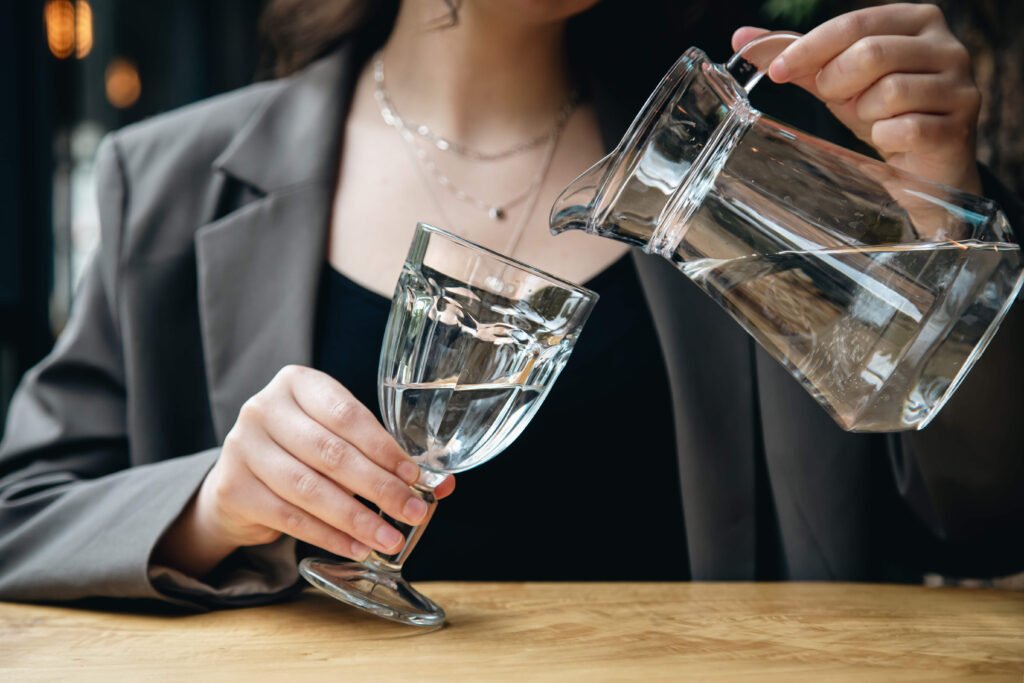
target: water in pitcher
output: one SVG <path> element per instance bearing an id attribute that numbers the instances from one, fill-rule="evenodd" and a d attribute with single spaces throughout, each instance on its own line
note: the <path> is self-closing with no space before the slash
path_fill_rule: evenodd
<path id="1" fill-rule="evenodd" d="M 582 176 L 562 196 L 552 212 L 552 231 L 580 229 L 638 246 L 665 257 L 718 303 L 805 387 L 844 430 L 886 432 L 923 428 L 939 412 L 986 346 L 1024 281 L 1021 252 L 1001 211 L 949 188 L 935 188 L 885 167 L 864 170 L 856 155 L 771 121 L 762 120 L 694 168 L 674 157 L 686 149 L 672 125 L 662 130 L 656 144 L 621 165 L 630 171 L 605 174 L 601 164 Z M 601 187 L 622 176 L 611 189 Z"/>
<path id="2" fill-rule="evenodd" d="M 546 288 L 525 299 L 512 299 L 424 267 L 420 270 L 405 268 L 399 280 L 399 297 L 390 319 L 384 353 L 409 362 L 381 371 L 380 400 L 385 424 L 403 448 L 424 468 L 438 472 L 460 472 L 484 463 L 502 451 L 529 423 L 571 353 L 573 339 L 564 333 L 564 322 L 549 312 L 564 309 L 566 293 Z M 396 351 L 387 351 L 390 344 L 398 345 Z"/>
<path id="3" fill-rule="evenodd" d="M 693 244 L 684 239 L 672 260 L 679 269 L 721 305 L 778 360 L 786 366 L 844 427 L 870 431 L 877 425 L 916 424 L 941 404 L 986 334 L 1005 297 L 1017 284 L 1016 264 L 1018 245 L 973 241 L 806 250 L 781 249 L 774 253 L 721 258 L 695 257 Z M 961 310 L 963 301 L 975 301 L 966 312 Z"/>

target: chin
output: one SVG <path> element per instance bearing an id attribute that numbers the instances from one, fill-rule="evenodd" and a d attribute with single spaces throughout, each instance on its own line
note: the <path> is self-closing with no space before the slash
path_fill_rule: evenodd
<path id="1" fill-rule="evenodd" d="M 462 10 L 470 10 L 473 5 L 489 13 L 500 14 L 506 16 L 511 20 L 526 23 L 548 23 L 562 21 L 581 13 L 595 6 L 599 0 L 464 0 Z"/>

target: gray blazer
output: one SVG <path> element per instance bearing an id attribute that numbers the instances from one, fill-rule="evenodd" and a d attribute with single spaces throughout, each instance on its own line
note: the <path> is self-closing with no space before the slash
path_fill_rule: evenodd
<path id="1" fill-rule="evenodd" d="M 123 129 L 105 139 L 97 159 L 102 245 L 81 284 L 70 322 L 50 355 L 25 376 L 12 403 L 0 457 L 0 599 L 65 600 L 94 596 L 161 599 L 198 606 L 256 603 L 281 597 L 297 584 L 293 539 L 240 551 L 204 583 L 149 565 L 153 545 L 195 492 L 244 402 L 285 365 L 311 363 L 315 295 L 323 260 L 340 131 L 358 69 L 351 47 L 344 47 L 292 77 L 251 86 Z M 1024 500 L 1024 367 L 1024 307 L 1017 304 L 984 357 L 939 418 L 924 432 L 900 435 L 845 434 L 721 309 L 663 260 L 636 254 L 642 284 L 660 336 L 671 383 L 689 555 L 695 579 L 751 579 L 758 576 L 758 556 L 770 539 L 781 554 L 780 577 L 799 579 L 906 579 L 953 556 L 974 574 L 1020 567 Z M 610 144 L 618 140 L 625 113 L 596 99 Z M 1013 197 L 997 197 L 1024 224 Z M 759 513 L 778 516 L 768 525 Z"/>

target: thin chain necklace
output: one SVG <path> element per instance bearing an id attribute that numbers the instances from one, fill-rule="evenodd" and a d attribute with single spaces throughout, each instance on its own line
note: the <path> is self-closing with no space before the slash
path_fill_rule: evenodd
<path id="1" fill-rule="evenodd" d="M 509 256 L 513 255 L 535 210 L 543 183 L 548 173 L 563 130 L 565 126 L 564 121 L 551 138 L 535 178 L 525 196 L 526 204 L 514 227 L 504 248 L 499 252 Z M 448 216 L 435 192 L 426 172 L 426 168 L 422 161 L 421 150 L 416 146 L 414 137 L 407 132 L 387 123 L 398 131 L 410 154 L 411 160 L 432 202 L 449 229 L 454 228 L 454 224 Z"/>
<path id="2" fill-rule="evenodd" d="M 429 155 L 426 150 L 416 144 L 416 135 L 396 112 L 391 103 L 391 99 L 385 85 L 382 53 L 378 52 L 374 59 L 375 99 L 384 122 L 397 131 L 413 152 L 419 165 L 423 167 L 436 183 L 448 190 L 456 199 L 474 206 L 493 220 L 500 221 L 507 217 L 509 209 L 525 201 L 540 185 L 546 175 L 554 147 L 576 105 L 577 99 L 574 95 L 562 109 L 550 134 L 546 136 L 550 150 L 544 162 L 527 187 L 519 193 L 505 201 L 500 203 L 487 202 L 455 185 L 447 174 L 443 172 Z M 429 135 L 433 135 L 426 126 L 420 126 Z M 449 151 L 450 147 L 441 151 Z"/>
<path id="3" fill-rule="evenodd" d="M 498 252 L 511 257 L 515 251 L 525 232 L 526 227 L 535 210 L 542 187 L 561 136 L 559 134 L 552 138 L 546 151 L 539 174 L 541 182 L 535 183 L 527 198 L 522 213 L 517 220 L 503 249 Z M 439 215 L 449 229 L 455 229 L 455 223 L 451 220 L 433 189 L 433 185 L 419 161 L 413 143 L 406 140 L 410 158 L 423 184 L 426 191 Z"/>
<path id="4" fill-rule="evenodd" d="M 390 125 L 398 126 L 430 142 L 440 151 L 445 152 L 449 151 L 475 161 L 497 161 L 521 154 L 541 146 L 557 135 L 572 114 L 578 102 L 578 96 L 574 91 L 560 109 L 553 126 L 547 131 L 506 149 L 493 152 L 481 151 L 432 131 L 429 126 L 412 121 L 400 115 L 384 83 L 384 66 L 382 52 L 378 52 L 374 59 L 375 96 L 385 119 Z"/>

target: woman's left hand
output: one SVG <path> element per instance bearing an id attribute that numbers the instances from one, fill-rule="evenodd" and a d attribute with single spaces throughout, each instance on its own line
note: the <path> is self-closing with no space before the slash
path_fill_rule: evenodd
<path id="1" fill-rule="evenodd" d="M 846 13 L 821 24 L 786 48 L 771 64 L 768 74 L 775 83 L 792 82 L 821 99 L 841 122 L 880 153 L 889 164 L 923 177 L 979 194 L 982 188 L 976 162 L 976 132 L 981 96 L 973 80 L 970 54 L 949 30 L 942 12 L 935 5 L 891 4 Z M 766 31 L 746 26 L 734 32 L 732 42 L 734 50 Z"/>

